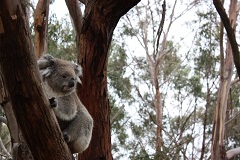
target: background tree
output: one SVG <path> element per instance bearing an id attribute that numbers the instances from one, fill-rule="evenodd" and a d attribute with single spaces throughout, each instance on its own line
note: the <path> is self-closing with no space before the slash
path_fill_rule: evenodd
<path id="1" fill-rule="evenodd" d="M 174 156 L 170 151 L 174 151 L 167 145 L 172 143 L 174 137 L 169 134 L 164 125 L 168 126 L 165 121 L 166 117 L 166 114 L 159 114 L 161 121 L 161 125 L 165 124 L 161 127 L 156 121 L 157 117 L 156 114 L 157 108 L 161 111 L 165 105 L 165 97 L 173 78 L 179 70 L 184 68 L 181 63 L 182 60 L 177 56 L 178 45 L 171 41 L 167 40 L 169 32 L 171 32 L 172 23 L 176 21 L 183 14 L 194 6 L 194 2 L 176 16 L 175 13 L 176 1 L 168 5 L 167 12 L 169 17 L 167 23 L 166 28 L 163 32 L 162 37 L 160 35 L 161 30 L 164 26 L 161 22 L 164 12 L 159 6 L 162 5 L 163 1 L 146 1 L 141 3 L 123 19 L 122 26 L 122 30 L 119 37 L 124 37 L 123 42 L 131 36 L 131 42 L 137 41 L 139 46 L 143 48 L 141 50 L 129 51 L 131 47 L 126 43 L 128 54 L 127 53 L 130 62 L 127 67 L 129 78 L 132 79 L 133 91 L 132 91 L 135 103 L 134 102 L 130 108 L 137 106 L 135 111 L 136 113 L 132 113 L 134 109 L 130 109 L 132 114 L 125 119 L 122 124 L 132 131 L 133 139 L 127 137 L 128 144 L 125 143 L 124 147 L 128 152 L 131 159 L 152 158 L 165 158 L 170 157 L 170 155 Z M 161 90 L 161 106 L 156 107 L 155 102 L 157 101 L 156 94 L 156 86 L 159 93 Z M 154 135 L 158 129 L 165 131 L 163 133 L 164 138 Z M 156 144 L 160 142 L 161 141 L 160 150 Z M 129 17 L 130 17 L 136 20 L 130 22 Z M 153 146 L 155 146 L 155 153 L 152 152 Z M 184 77 L 180 73 L 178 77 Z M 155 82 L 159 83 L 154 87 Z M 156 137 L 159 137 L 158 141 Z M 162 141 L 163 138 L 165 142 Z"/>
<path id="2" fill-rule="evenodd" d="M 79 45 L 80 45 L 82 49 L 79 53 L 80 60 L 83 66 L 84 74 L 85 79 L 82 80 L 84 88 L 83 86 L 82 99 L 83 103 L 87 106 L 95 121 L 95 127 L 93 133 L 93 137 L 89 149 L 81 157 L 87 159 L 97 159 L 102 158 L 107 159 L 111 159 L 110 130 L 109 108 L 108 103 L 106 83 L 106 74 L 107 54 L 114 28 L 115 28 L 120 17 L 126 13 L 129 9 L 138 3 L 138 1 L 104 1 L 97 3 L 84 1 L 86 10 L 85 11 L 85 20 L 82 27 L 75 24 L 75 28 L 82 28 L 81 35 L 77 31 L 77 39 L 81 38 Z M 16 73 L 10 71 L 15 69 L 14 66 L 9 71 L 5 70 L 4 58 L 7 53 L 6 47 L 8 50 L 10 46 L 10 41 L 18 47 L 20 41 L 14 41 L 15 39 L 8 40 L 7 38 L 3 37 L 1 44 L 5 44 L 0 47 L 5 48 L 2 52 L 1 64 L 2 74 L 4 78 L 3 82 L 9 87 L 6 88 L 10 91 L 11 99 L 13 102 L 13 107 L 19 107 L 16 102 L 17 102 L 14 96 L 14 90 L 11 89 L 8 79 L 14 77 L 14 74 L 8 76 L 6 73 Z M 50 153 L 55 153 L 57 152 L 44 153 L 43 150 L 35 146 L 35 149 L 33 149 L 29 140 L 34 137 L 25 131 L 36 131 L 40 130 L 36 126 L 42 126 L 37 123 L 38 121 L 31 120 L 37 124 L 32 124 L 32 126 L 26 126 L 26 128 L 20 123 L 21 128 L 35 159 L 47 159 L 40 156 L 49 156 L 48 159 L 51 159 Z M 1 4 L 1 17 L 8 17 L 3 20 L 3 28 L 5 29 L 7 25 L 10 25 L 8 20 L 6 19 L 11 17 L 7 16 L 7 12 L 8 6 L 5 2 Z M 28 55 L 34 51 L 29 49 L 25 56 L 27 56 L 25 60 L 30 60 L 29 64 L 35 64 L 35 65 L 32 65 L 31 73 L 36 73 L 36 59 Z M 27 37 L 20 37 L 22 42 L 28 42 L 26 47 L 21 50 L 21 48 L 18 50 L 26 52 L 26 48 L 32 49 L 28 34 Z M 68 154 L 61 152 L 56 159 L 70 159 Z M 46 97 L 42 96 L 44 99 L 39 99 L 38 94 L 35 94 L 39 101 L 43 102 L 46 109 L 47 107 Z M 3 34 L 6 36 L 13 37 L 10 30 L 4 30 L 4 33 L 9 33 L 9 35 Z M 23 100 L 20 106 L 37 106 L 33 104 L 23 105 L 27 102 Z M 23 77 L 34 77 L 40 79 L 38 76 L 27 76 L 23 74 L 19 74 Z M 16 118 L 20 121 L 20 118 L 24 118 L 24 116 L 19 117 L 15 109 Z M 23 30 L 27 32 L 28 28 L 22 28 L 18 26 L 19 31 Z M 19 72 L 20 73 L 24 72 L 24 69 L 18 66 Z M 45 151 L 53 145 L 46 145 Z M 25 95 L 27 93 L 20 89 L 21 94 Z M 19 21 L 19 25 L 27 23 L 23 21 Z M 74 22 L 76 23 L 76 18 L 71 14 Z M 21 84 L 27 91 L 26 84 Z M 42 152 L 42 155 L 36 156 L 38 152 Z M 55 136 L 55 140 L 63 138 Z M 103 10 L 99 10 L 99 6 L 102 6 Z M 21 16 L 17 14 L 18 17 L 24 16 L 20 11 Z M 23 65 L 24 63 L 19 62 L 18 65 Z M 61 148 L 55 146 L 56 150 Z M 91 41 L 93 37 L 96 41 Z M 91 93 L 86 93 L 86 91 L 91 91 Z M 43 95 L 43 91 L 38 93 Z M 30 129 L 30 127 L 35 127 L 35 129 Z M 116 11 L 115 6 L 119 7 Z M 82 19 L 82 17 L 77 17 L 78 19 Z M 20 32 L 11 32 L 15 34 Z M 27 107 L 23 109 L 28 109 L 31 107 Z M 45 117 L 49 118 L 50 114 Z M 104 5 L 107 3 L 112 5 Z M 101 12 L 104 10 L 109 12 Z M 39 87 L 38 91 L 42 91 Z M 95 98 L 95 102 L 91 100 Z M 61 135 L 58 130 L 58 135 Z M 20 122 L 27 122 L 23 120 Z M 55 122 L 53 120 L 50 124 Z M 46 134 L 42 134 L 44 137 Z M 62 143 L 64 141 L 58 141 Z M 86 55 L 87 59 L 84 58 Z M 104 7 L 108 6 L 108 8 Z M 12 53 L 18 52 L 16 51 Z M 105 23 L 110 22 L 112 23 Z"/>
<path id="3" fill-rule="evenodd" d="M 215 160 L 216 159 L 224 159 L 226 158 L 225 151 L 224 136 L 225 138 L 225 128 L 226 116 L 227 108 L 228 96 L 231 84 L 231 82 L 233 74 L 233 53 L 232 48 L 230 43 L 230 39 L 227 39 L 226 50 L 226 54 L 224 57 L 223 50 L 220 50 L 221 52 L 221 74 L 220 73 L 221 78 L 218 94 L 218 98 L 216 103 L 214 115 L 213 138 L 212 145 L 212 152 L 211 159 Z M 237 10 L 237 1 L 231 1 L 229 9 L 229 18 L 231 21 L 231 27 L 235 29 L 236 23 L 236 22 L 239 10 Z M 223 38 L 220 39 L 223 40 Z"/>

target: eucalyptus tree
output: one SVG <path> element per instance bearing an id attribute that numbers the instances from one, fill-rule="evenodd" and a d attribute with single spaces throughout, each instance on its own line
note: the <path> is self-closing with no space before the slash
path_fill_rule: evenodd
<path id="1" fill-rule="evenodd" d="M 195 1 L 188 4 L 181 11 L 175 12 L 180 2 L 176 1 L 166 4 L 166 1 L 144 1 L 138 5 L 123 18 L 122 23 L 122 28 L 118 31 L 120 32 L 119 41 L 126 42 L 126 49 L 129 53 L 127 54 L 129 58 L 128 74 L 133 86 L 132 94 L 134 98 L 134 103 L 132 103 L 131 107 L 125 107 L 131 114 L 127 124 L 129 129 L 128 130 L 133 137 L 127 139 L 128 146 L 123 149 L 129 152 L 127 155 L 132 159 L 146 158 L 165 159 L 171 156 L 170 142 L 173 137 L 167 130 L 166 114 L 164 114 L 163 108 L 167 106 L 166 101 L 168 94 L 173 78 L 180 69 L 184 70 L 184 67 L 181 62 L 184 58 L 180 58 L 177 53 L 179 45 L 175 42 L 169 39 L 169 33 L 174 22 L 192 8 L 196 4 Z M 133 51 L 129 47 L 133 45 L 137 47 Z M 129 109 L 134 107 L 136 109 Z"/>

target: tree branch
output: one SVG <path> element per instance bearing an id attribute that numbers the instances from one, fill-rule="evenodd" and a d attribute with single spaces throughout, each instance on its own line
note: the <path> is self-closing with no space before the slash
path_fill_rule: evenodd
<path id="1" fill-rule="evenodd" d="M 156 53 L 154 54 L 158 54 L 159 50 L 158 52 L 159 45 L 160 37 L 162 33 L 165 19 L 166 11 L 166 4 L 165 0 L 164 0 L 162 6 L 162 11 L 163 9 L 162 14 L 162 16 L 161 21 L 159 25 L 159 27 L 157 33 L 157 40 L 156 49 Z"/>
<path id="2" fill-rule="evenodd" d="M 110 124 L 112 125 L 113 123 L 123 111 L 123 110 L 125 106 L 123 104 L 113 116 L 110 120 Z"/>
<path id="3" fill-rule="evenodd" d="M 36 8 L 34 16 L 34 22 L 35 40 L 35 48 L 36 54 L 38 58 L 42 56 L 41 55 L 45 54 L 47 50 L 47 39 L 48 23 L 49 7 L 50 1 L 48 0 L 39 0 L 37 5 Z"/>
<path id="4" fill-rule="evenodd" d="M 240 154 L 240 147 L 236 147 L 238 148 L 231 149 L 226 152 L 226 158 L 229 159 L 233 158 L 235 156 Z"/>
<path id="5" fill-rule="evenodd" d="M 230 21 L 220 0 L 213 0 L 213 3 L 216 9 L 220 16 L 224 26 L 227 33 L 227 35 L 231 45 L 233 56 L 235 66 L 237 70 L 238 76 L 240 79 L 240 58 L 238 46 L 235 35 L 235 33 L 234 29 L 231 25 Z"/>
<path id="6" fill-rule="evenodd" d="M 70 14 L 71 18 L 73 22 L 73 27 L 75 31 L 76 35 L 76 40 L 78 53 L 80 50 L 80 35 L 82 26 L 82 22 L 83 18 L 80 6 L 80 2 L 77 0 L 65 0 L 66 4 L 68 8 L 68 10 Z"/>

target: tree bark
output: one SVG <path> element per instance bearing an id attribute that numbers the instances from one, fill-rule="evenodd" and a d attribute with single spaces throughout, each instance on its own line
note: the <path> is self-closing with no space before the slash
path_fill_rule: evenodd
<path id="1" fill-rule="evenodd" d="M 37 5 L 36 8 L 34 16 L 34 22 L 35 40 L 35 49 L 37 57 L 39 58 L 44 54 L 46 53 L 47 49 L 47 39 L 48 23 L 49 7 L 50 1 L 48 0 L 39 0 Z"/>
<path id="2" fill-rule="evenodd" d="M 40 81 L 40 76 L 37 68 L 36 59 L 30 37 L 28 24 L 19 1 L 2 0 L 0 3 L 0 57 L 0 73 L 5 89 L 9 93 L 9 97 L 4 97 L 2 104 L 6 104 L 11 102 L 15 116 L 24 138 L 35 160 L 68 160 L 72 158 L 72 156 L 63 138 L 55 117 L 53 111 L 50 110 L 50 106 L 45 94 L 44 93 Z M 10 119 L 7 120 L 11 123 Z"/>
<path id="3" fill-rule="evenodd" d="M 212 138 L 211 159 L 214 160 L 223 160 L 226 158 L 224 141 L 225 129 L 225 122 L 226 116 L 227 102 L 229 90 L 230 88 L 231 80 L 233 73 L 233 51 L 231 47 L 231 43 L 229 37 L 227 41 L 226 57 L 223 65 L 223 69 L 221 69 L 221 76 L 220 85 L 218 93 L 218 97 L 217 102 L 215 107 L 214 116 L 213 134 Z M 237 4 L 237 0 L 232 0 L 230 4 L 229 13 L 229 17 L 231 20 L 231 27 L 235 29 L 237 16 L 236 8 Z"/>
<path id="4" fill-rule="evenodd" d="M 79 2 L 78 0 L 65 0 L 67 6 L 72 20 L 73 22 L 73 27 L 75 31 L 76 35 L 76 39 L 77 49 L 78 53 L 80 50 L 80 36 L 82 25 L 83 18 Z"/>
<path id="5" fill-rule="evenodd" d="M 137 4 L 141 0 L 104 0 L 100 1 L 94 0 L 85 2 L 85 12 L 83 20 L 83 24 L 80 37 L 80 51 L 78 55 L 78 62 L 82 65 L 83 69 L 82 87 L 79 91 L 80 96 L 83 103 L 87 108 L 92 116 L 94 120 L 93 136 L 90 145 L 87 150 L 83 152 L 83 154 L 79 156 L 79 159 L 89 159 L 93 160 L 97 159 L 108 160 L 112 159 L 111 150 L 110 118 L 110 108 L 108 102 L 107 79 L 107 71 L 108 51 L 114 30 L 121 16 L 123 15 L 130 9 Z"/>
<path id="6" fill-rule="evenodd" d="M 238 44 L 236 40 L 235 31 L 235 25 L 231 24 L 230 19 L 231 21 L 231 17 L 228 18 L 228 17 L 223 6 L 221 1 L 219 0 L 213 0 L 215 7 L 219 14 L 221 18 L 227 33 L 230 45 L 231 45 L 233 57 L 236 69 L 237 69 L 238 76 L 240 79 L 240 55 L 238 47 Z M 233 12 L 237 12 L 237 2 L 234 2 L 236 6 L 235 7 Z"/>

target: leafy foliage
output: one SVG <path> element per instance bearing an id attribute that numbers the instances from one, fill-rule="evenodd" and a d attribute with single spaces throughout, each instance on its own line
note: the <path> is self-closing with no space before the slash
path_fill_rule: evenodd
<path id="1" fill-rule="evenodd" d="M 77 52 L 75 40 L 75 34 L 72 27 L 70 27 L 71 25 L 69 19 L 68 19 L 65 17 L 64 17 L 60 20 L 57 19 L 56 14 L 52 14 L 49 19 L 48 37 L 47 42 L 48 40 L 48 53 L 53 55 L 53 56 L 67 60 L 72 60 L 76 59 L 77 55 Z"/>

